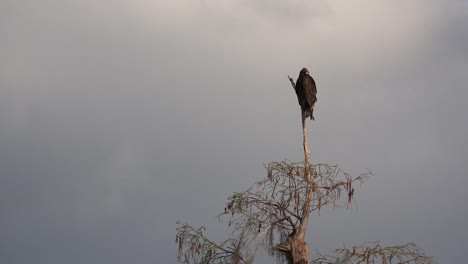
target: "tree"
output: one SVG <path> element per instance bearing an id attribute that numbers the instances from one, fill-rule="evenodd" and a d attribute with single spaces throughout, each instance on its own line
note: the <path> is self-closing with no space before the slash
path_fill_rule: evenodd
<path id="1" fill-rule="evenodd" d="M 378 242 L 372 245 L 355 247 L 348 249 L 338 249 L 335 256 L 329 256 L 318 254 L 311 261 L 309 246 L 305 239 L 310 214 L 328 206 L 348 208 L 353 201 L 354 185 L 363 183 L 368 176 L 373 174 L 369 171 L 357 176 L 352 176 L 342 170 L 337 166 L 321 163 L 310 166 L 310 152 L 308 148 L 306 115 L 302 112 L 304 161 L 295 163 L 286 160 L 281 162 L 271 162 L 266 167 L 266 177 L 245 191 L 235 193 L 229 197 L 224 211 L 218 216 L 220 221 L 227 220 L 228 225 L 232 230 L 232 236 L 221 242 L 214 242 L 204 235 L 205 227 L 196 228 L 190 225 L 178 222 L 176 241 L 178 248 L 179 261 L 184 263 L 207 264 L 223 263 L 244 264 L 253 263 L 256 250 L 260 245 L 273 255 L 292 264 L 302 264 L 315 263 L 319 264 L 346 263 L 374 263 L 378 261 L 382 263 L 391 263 L 396 260 L 400 263 L 413 263 L 418 264 L 435 263 L 433 259 L 425 255 L 423 251 L 412 244 L 384 247 Z M 293 79 L 288 76 L 293 88 L 296 88 Z"/>

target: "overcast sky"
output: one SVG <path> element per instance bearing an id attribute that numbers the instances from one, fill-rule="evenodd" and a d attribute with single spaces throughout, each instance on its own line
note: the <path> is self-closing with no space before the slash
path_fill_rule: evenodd
<path id="1" fill-rule="evenodd" d="M 302 158 L 302 136 L 299 105 L 287 78 L 288 73 L 296 79 L 301 67 L 307 67 L 319 86 L 315 121 L 309 124 L 312 161 L 338 164 L 350 174 L 361 174 L 367 167 L 376 175 L 355 192 L 356 205 L 349 211 L 326 212 L 312 218 L 308 232 L 311 249 L 326 252 L 335 248 L 379 240 L 386 244 L 414 242 L 441 263 L 464 263 L 468 247 L 468 172 L 468 113 L 466 109 L 468 73 L 468 2 L 461 0 L 330 1 L 308 0 L 135 0 L 1 0 L 0 9 L 0 262 L 7 264 L 71 264 L 176 263 L 175 229 L 177 220 L 208 226 L 210 236 L 219 240 L 225 232 L 215 218 L 223 210 L 225 200 L 232 192 L 244 190 L 264 175 L 263 163 L 286 159 L 298 161 Z"/>

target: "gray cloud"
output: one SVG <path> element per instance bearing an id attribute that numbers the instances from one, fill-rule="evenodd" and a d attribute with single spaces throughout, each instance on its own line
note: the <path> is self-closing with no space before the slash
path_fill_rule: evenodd
<path id="1" fill-rule="evenodd" d="M 356 196 L 358 207 L 346 212 L 325 212 L 311 224 L 310 237 L 313 249 L 330 250 L 339 246 L 378 240 L 388 243 L 415 242 L 440 262 L 461 262 L 468 235 L 463 221 L 467 215 L 464 165 L 467 161 L 467 116 L 464 112 L 467 57 L 466 4 L 461 1 L 424 1 L 375 3 L 369 0 L 346 3 L 335 1 L 162 1 L 9 1 L 0 8 L 0 34 L 5 37 L 0 47 L 0 208 L 0 260 L 9 263 L 84 263 L 174 263 L 176 251 L 173 243 L 176 220 L 210 226 L 212 237 L 221 238 L 224 233 L 215 218 L 228 194 L 246 188 L 264 173 L 262 164 L 274 160 L 301 160 L 301 138 L 299 107 L 285 75 L 297 76 L 300 67 L 307 66 L 318 83 L 317 119 L 310 131 L 313 161 L 337 163 L 355 175 L 368 167 L 377 175 L 361 188 Z"/>

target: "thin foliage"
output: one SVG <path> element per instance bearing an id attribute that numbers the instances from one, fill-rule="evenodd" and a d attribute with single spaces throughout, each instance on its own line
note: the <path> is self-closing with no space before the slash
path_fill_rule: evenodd
<path id="1" fill-rule="evenodd" d="M 250 253 L 249 247 L 245 244 L 244 233 L 241 229 L 235 229 L 233 232 L 233 236 L 220 243 L 217 243 L 207 238 L 204 233 L 205 227 L 195 228 L 185 223 L 178 222 L 176 239 L 176 243 L 178 246 L 178 261 L 182 263 L 191 263 L 210 264 L 214 263 L 225 264 L 249 264 L 253 262 L 253 254 Z"/>
<path id="2" fill-rule="evenodd" d="M 305 169 L 303 162 L 294 163 L 287 161 L 269 163 L 266 167 L 267 176 L 244 192 L 234 193 L 229 197 L 223 213 L 218 216 L 220 221 L 227 220 L 228 226 L 232 228 L 232 237 L 218 244 L 205 237 L 203 228 L 196 229 L 186 224 L 179 224 L 176 240 L 179 248 L 179 261 L 186 263 L 250 263 L 253 259 L 254 251 L 250 250 L 257 244 L 261 245 L 272 254 L 281 257 L 275 249 L 275 245 L 285 241 L 290 236 L 295 234 L 303 217 L 307 184 L 304 174 Z M 321 163 L 310 166 L 313 182 L 312 186 L 313 190 L 312 202 L 308 203 L 310 207 L 310 211 L 319 213 L 322 208 L 327 206 L 340 207 L 348 207 L 352 201 L 354 193 L 354 184 L 363 182 L 371 173 L 370 171 L 358 176 L 353 177 L 343 171 L 339 167 Z"/>
<path id="3" fill-rule="evenodd" d="M 411 243 L 403 245 L 391 246 L 382 246 L 380 242 L 375 242 L 367 246 L 355 246 L 350 249 L 346 248 L 335 250 L 334 255 L 322 255 L 317 252 L 316 257 L 311 263 L 314 264 L 361 264 L 359 263 L 367 264 L 374 263 L 385 264 L 432 264 L 436 263 L 432 257 L 425 255 L 424 251 L 416 246 L 415 244 Z"/>

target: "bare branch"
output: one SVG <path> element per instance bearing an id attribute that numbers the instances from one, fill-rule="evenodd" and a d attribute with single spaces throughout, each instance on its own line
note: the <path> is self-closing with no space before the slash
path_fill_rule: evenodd
<path id="1" fill-rule="evenodd" d="M 294 81 L 293 78 L 291 78 L 288 74 L 288 79 L 289 79 L 292 85 L 292 86 L 294 90 L 296 86 Z"/>
<path id="2" fill-rule="evenodd" d="M 432 257 L 425 255 L 424 251 L 412 243 L 401 245 L 383 247 L 379 242 L 375 242 L 367 246 L 356 246 L 351 249 L 344 248 L 335 250 L 335 255 L 333 256 L 317 254 L 317 257 L 310 263 L 317 264 L 325 264 L 346 263 L 350 264 L 365 263 L 377 263 L 388 264 L 395 263 L 418 264 L 432 264 L 436 263 Z"/>
<path id="3" fill-rule="evenodd" d="M 201 263 L 205 264 L 220 263 L 225 263 L 227 262 L 237 264 L 248 264 L 252 263 L 253 258 L 247 255 L 242 253 L 242 249 L 245 249 L 243 244 L 244 242 L 244 236 L 242 232 L 235 238 L 230 238 L 220 243 L 216 243 L 205 236 L 203 232 L 205 227 L 195 228 L 187 224 L 178 223 L 176 239 L 176 243 L 178 244 L 178 261 L 184 263 Z"/>

